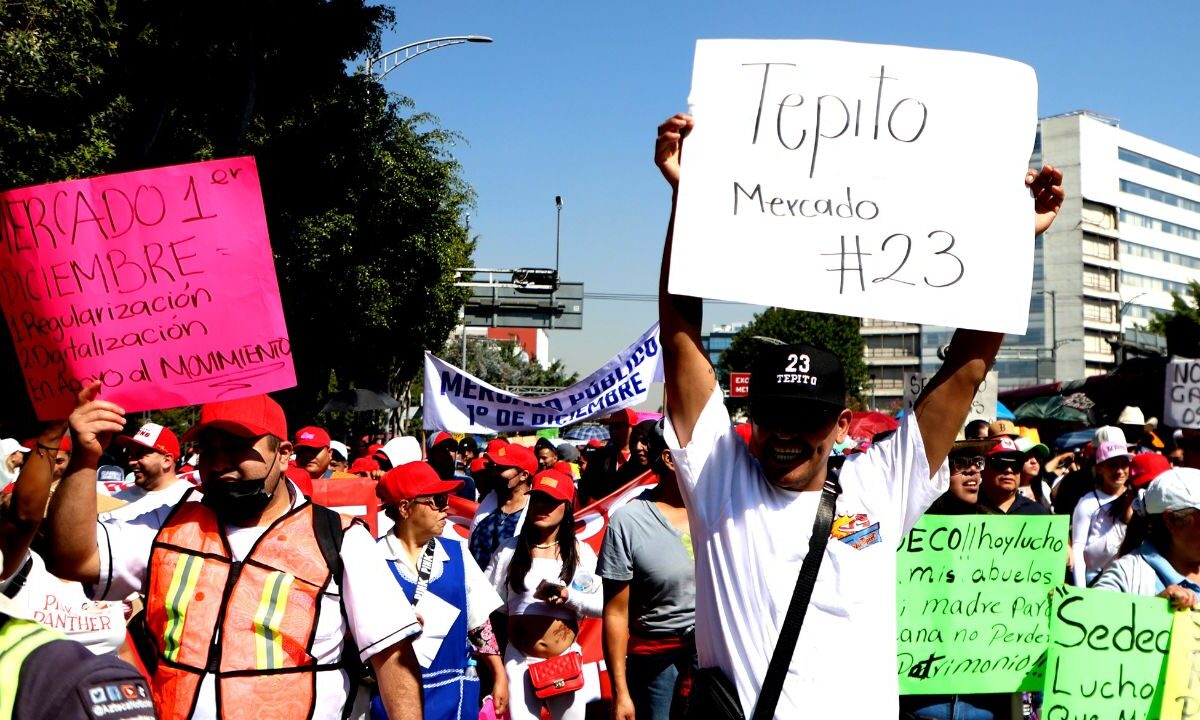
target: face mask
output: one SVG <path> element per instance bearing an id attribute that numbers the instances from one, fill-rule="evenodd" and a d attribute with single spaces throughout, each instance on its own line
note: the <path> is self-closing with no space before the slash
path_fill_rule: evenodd
<path id="1" fill-rule="evenodd" d="M 230 481 L 216 480 L 204 483 L 202 502 L 216 513 L 221 519 L 235 523 L 251 519 L 262 513 L 270 502 L 272 495 L 265 490 L 265 483 L 270 474 L 269 470 L 267 475 L 257 479 Z M 279 460 L 277 455 L 271 466 Z"/>

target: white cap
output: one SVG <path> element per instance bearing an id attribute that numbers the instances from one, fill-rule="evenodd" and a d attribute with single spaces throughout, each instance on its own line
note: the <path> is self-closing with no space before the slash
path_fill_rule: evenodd
<path id="1" fill-rule="evenodd" d="M 424 460 L 420 441 L 414 436 L 400 436 L 392 439 L 385 444 L 381 451 L 391 462 L 393 468 L 411 462 Z"/>
<path id="2" fill-rule="evenodd" d="M 1167 511 L 1175 511 L 1195 508 L 1200 510 L 1200 470 L 1191 468 L 1173 468 L 1160 474 L 1148 485 L 1140 499 L 1146 513 L 1153 515 L 1161 514 Z"/>
<path id="3" fill-rule="evenodd" d="M 13 452 L 31 452 L 31 448 L 24 447 L 20 442 L 12 438 L 4 438 L 0 440 L 0 460 L 6 460 Z"/>
<path id="4" fill-rule="evenodd" d="M 349 451 L 346 445 L 340 441 L 330 440 L 330 446 L 331 450 L 339 453 L 343 460 L 349 460 Z"/>
<path id="5" fill-rule="evenodd" d="M 1105 443 L 1119 443 L 1123 445 L 1128 445 L 1124 432 L 1120 428 L 1113 426 L 1104 426 L 1096 429 L 1093 442 L 1096 448 Z"/>
<path id="6" fill-rule="evenodd" d="M 1117 419 L 1117 423 L 1123 425 L 1134 425 L 1143 426 L 1146 422 L 1143 412 L 1139 407 L 1133 406 L 1125 406 Z"/>

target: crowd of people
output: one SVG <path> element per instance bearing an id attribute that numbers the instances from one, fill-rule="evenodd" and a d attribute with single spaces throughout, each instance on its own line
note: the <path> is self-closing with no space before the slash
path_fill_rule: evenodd
<path id="1" fill-rule="evenodd" d="M 86 386 L 69 418 L 47 424 L 28 440 L 0 439 L 0 673 L 0 717 L 219 718 L 580 718 L 608 709 L 616 720 L 729 717 L 835 717 L 852 697 L 857 717 L 1007 718 L 1021 698 L 970 695 L 899 697 L 895 669 L 896 547 L 923 514 L 1071 515 L 1070 556 L 1063 559 L 1065 583 L 1168 598 L 1174 607 L 1192 607 L 1200 590 L 1200 438 L 1186 431 L 1162 443 L 1133 406 L 1081 448 L 1049 449 L 1032 430 L 1004 421 L 963 424 L 973 397 L 1001 343 L 999 333 L 957 330 L 942 368 L 896 430 L 869 443 L 846 443 L 850 422 L 843 368 L 837 355 L 808 344 L 765 347 L 751 368 L 749 422 L 735 425 L 700 340 L 701 302 L 668 292 L 671 228 L 665 244 L 659 307 L 667 401 L 661 422 L 625 408 L 607 417 L 608 441 L 573 442 L 540 437 L 406 436 L 341 443 L 316 424 L 291 432 L 282 407 L 265 395 L 209 403 L 183 434 L 157 423 L 133 426 L 123 409 Z M 576 535 L 581 508 L 643 484 L 648 489 L 610 514 L 599 551 Z M 677 188 L 681 149 L 694 121 L 680 114 L 660 125 L 655 160 L 673 191 Z M 1049 167 L 1028 174 L 1038 233 L 1051 226 L 1062 200 L 1062 175 Z M 608 686 L 583 664 L 580 630 L 589 618 L 600 618 Z M 853 663 L 832 660 L 831 648 L 852 648 Z M 473 517 L 456 528 L 452 507 Z"/>

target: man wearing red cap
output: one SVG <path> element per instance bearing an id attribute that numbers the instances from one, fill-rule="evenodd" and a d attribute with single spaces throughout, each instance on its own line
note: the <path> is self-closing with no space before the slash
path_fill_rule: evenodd
<path id="1" fill-rule="evenodd" d="M 373 665 L 385 707 L 392 718 L 421 718 L 419 671 L 410 641 L 421 629 L 405 596 L 378 571 L 384 559 L 367 531 L 349 519 L 309 502 L 284 476 L 292 450 L 282 408 L 265 395 L 203 405 L 199 423 L 184 436 L 185 442 L 198 441 L 203 499 L 187 497 L 173 508 L 158 508 L 132 522 L 110 521 L 95 524 L 96 465 L 108 436 L 124 429 L 125 412 L 116 404 L 98 399 L 99 383 L 85 388 L 69 420 L 77 447 L 68 472 L 55 497 L 48 517 L 55 574 L 91 584 L 93 598 L 124 597 L 137 591 L 146 597 L 145 617 L 137 626 L 141 656 L 147 661 L 155 703 L 161 717 L 286 718 L 339 717 L 348 703 L 346 688 L 355 686 L 346 668 L 356 660 L 343 652 L 356 646 L 358 659 Z"/>
<path id="2" fill-rule="evenodd" d="M 175 462 L 180 453 L 180 444 L 172 430 L 155 423 L 146 423 L 132 436 L 118 435 L 115 439 L 116 444 L 126 449 L 129 469 L 134 474 L 134 486 L 115 493 L 114 497 L 129 504 L 105 514 L 104 518 L 131 519 L 151 510 L 165 506 L 174 506 L 192 486 L 185 480 L 178 478 L 175 472 Z"/>
<path id="3" fill-rule="evenodd" d="M 297 431 L 294 442 L 294 449 L 296 460 L 296 466 L 306 471 L 313 480 L 330 477 L 329 467 L 332 459 L 331 439 L 327 431 L 320 427 L 310 426 Z"/>

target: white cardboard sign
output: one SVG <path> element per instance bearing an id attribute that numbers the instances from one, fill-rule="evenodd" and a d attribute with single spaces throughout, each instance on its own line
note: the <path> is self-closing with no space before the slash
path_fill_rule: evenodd
<path id="1" fill-rule="evenodd" d="M 1200 360 L 1192 359 L 1172 358 L 1166 367 L 1164 379 L 1164 420 L 1166 425 L 1177 428 L 1200 429 Z"/>
<path id="2" fill-rule="evenodd" d="M 697 124 L 684 145 L 670 278 L 671 293 L 863 317 L 1024 334 L 1031 290 L 1033 257 L 1033 203 L 1023 183 L 1036 129 L 1036 77 L 1031 67 L 1011 60 L 970 53 L 817 40 L 701 40 L 697 42 L 690 105 Z M 980 297 L 1015 299 L 980 312 Z"/>
<path id="3" fill-rule="evenodd" d="M 964 425 L 978 419 L 983 419 L 990 423 L 996 420 L 996 414 L 998 402 L 998 371 L 993 370 L 988 372 L 984 380 L 977 389 Z M 916 373 L 909 373 L 905 375 L 904 384 L 903 409 L 909 412 L 914 411 L 916 402 L 928 382 L 933 376 Z"/>

